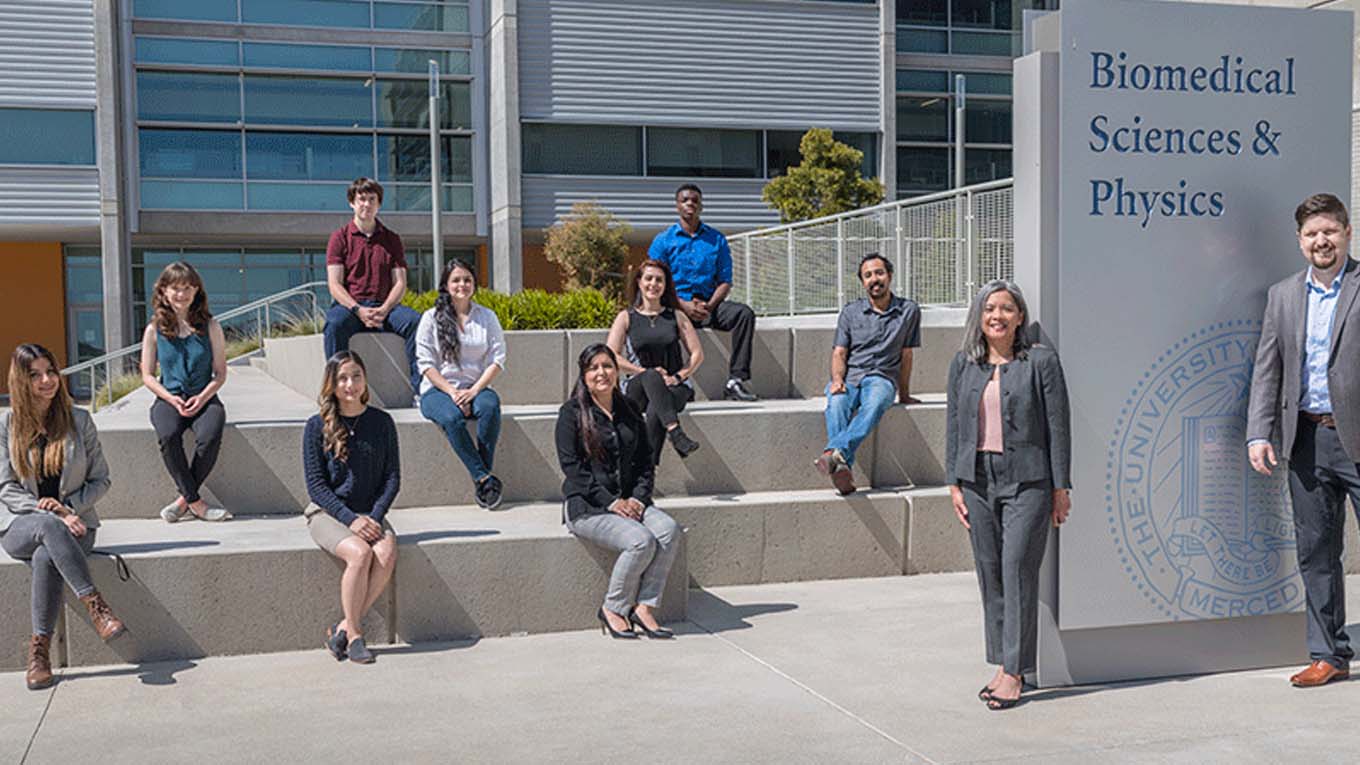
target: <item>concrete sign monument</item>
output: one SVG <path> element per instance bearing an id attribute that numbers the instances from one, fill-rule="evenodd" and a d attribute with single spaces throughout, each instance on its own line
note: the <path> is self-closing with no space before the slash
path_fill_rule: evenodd
<path id="1" fill-rule="evenodd" d="M 1034 19 L 1029 36 L 1038 50 L 1016 61 L 1016 273 L 1043 333 L 1062 353 L 1073 409 L 1073 514 L 1051 546 L 1045 568 L 1038 681 L 1045 685 L 1297 663 L 1305 660 L 1302 602 L 1284 468 L 1268 479 L 1249 470 L 1243 432 L 1251 371 L 1267 286 L 1302 267 L 1291 212 L 1303 198 L 1320 190 L 1350 196 L 1351 13 L 1184 3 L 1072 0 L 1059 12 Z"/>

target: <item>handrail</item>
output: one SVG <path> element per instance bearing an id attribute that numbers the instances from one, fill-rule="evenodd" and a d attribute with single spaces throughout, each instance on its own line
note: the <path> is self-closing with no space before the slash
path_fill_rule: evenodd
<path id="1" fill-rule="evenodd" d="M 1003 188 L 1013 185 L 1014 178 L 1003 178 L 949 190 L 882 203 L 872 206 L 806 220 L 793 222 L 735 234 L 728 238 L 764 236 L 805 227 L 834 222 L 838 220 L 861 217 L 876 212 L 925 204 L 951 199 L 964 195 Z"/>

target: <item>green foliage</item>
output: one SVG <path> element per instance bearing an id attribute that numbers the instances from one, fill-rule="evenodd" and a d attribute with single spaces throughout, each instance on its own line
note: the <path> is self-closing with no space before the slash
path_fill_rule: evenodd
<path id="1" fill-rule="evenodd" d="M 771 180 L 763 189 L 762 198 L 768 206 L 780 212 L 782 222 L 789 223 L 848 211 L 878 204 L 884 199 L 884 188 L 877 178 L 865 179 L 860 174 L 863 152 L 833 139 L 831 129 L 812 128 L 800 140 L 801 163 L 788 169 L 786 173 Z"/>
<path id="2" fill-rule="evenodd" d="M 547 231 L 544 253 L 547 260 L 558 265 L 566 276 L 564 285 L 568 291 L 593 288 L 612 298 L 618 298 L 622 293 L 624 265 L 628 252 L 626 237 L 632 227 L 593 201 L 575 203 L 570 213 Z"/>
<path id="3" fill-rule="evenodd" d="M 433 290 L 427 292 L 419 293 L 408 290 L 402 300 L 402 304 L 413 309 L 418 313 L 423 313 L 433 307 L 436 301 L 438 295 L 437 291 Z"/>
<path id="4" fill-rule="evenodd" d="M 512 296 L 480 288 L 474 295 L 473 300 L 494 312 L 505 331 L 520 330 L 602 328 L 608 327 L 619 309 L 615 300 L 596 289 L 584 289 L 563 293 L 549 293 L 538 289 L 524 290 Z M 438 293 L 431 291 L 424 293 L 408 293 L 402 302 L 416 310 L 426 310 L 433 306 Z"/>
<path id="5" fill-rule="evenodd" d="M 109 405 L 141 387 L 143 383 L 141 373 L 126 373 L 115 377 L 96 390 L 91 403 L 91 411 L 96 411 L 100 408 Z"/>

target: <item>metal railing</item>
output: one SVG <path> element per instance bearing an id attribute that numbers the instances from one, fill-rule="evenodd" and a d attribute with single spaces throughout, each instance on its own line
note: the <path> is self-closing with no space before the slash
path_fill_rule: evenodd
<path id="1" fill-rule="evenodd" d="M 299 319 L 319 318 L 321 314 L 319 294 L 326 290 L 326 281 L 312 281 L 250 302 L 215 315 L 229 342 L 245 339 L 257 339 L 260 347 L 280 323 Z M 80 398 L 89 396 L 93 404 L 98 405 L 96 393 L 122 376 L 135 373 L 140 363 L 141 342 L 128 346 L 64 368 L 61 373 L 68 378 L 73 394 Z M 77 387 L 77 382 L 83 382 L 82 375 L 88 380 L 88 387 Z"/>
<path id="2" fill-rule="evenodd" d="M 893 259 L 895 292 L 925 305 L 964 305 L 978 286 L 992 279 L 1013 277 L 1013 179 L 1007 178 L 815 219 L 737 234 L 729 238 L 733 259 L 733 292 L 762 316 L 834 312 L 861 293 L 856 271 L 861 256 L 873 251 Z"/>

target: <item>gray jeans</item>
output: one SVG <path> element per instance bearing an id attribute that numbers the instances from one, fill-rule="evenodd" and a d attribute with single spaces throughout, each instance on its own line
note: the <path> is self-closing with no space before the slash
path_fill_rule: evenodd
<path id="1" fill-rule="evenodd" d="M 75 538 L 59 517 L 43 512 L 33 512 L 14 519 L 0 538 L 0 547 L 11 557 L 28 563 L 32 570 L 32 628 L 35 635 L 52 635 L 61 608 L 63 596 L 63 581 L 70 585 L 77 596 L 84 597 L 96 592 L 96 588 L 92 582 L 86 557 L 95 545 L 96 529 L 88 529 L 83 537 Z"/>
<path id="2" fill-rule="evenodd" d="M 575 535 L 600 546 L 620 553 L 612 571 L 604 605 L 610 611 L 626 617 L 637 603 L 654 607 L 658 606 L 667 577 L 676 556 L 681 528 L 672 518 L 654 506 L 647 506 L 641 523 L 612 513 L 589 514 L 567 522 L 569 530 Z"/>

